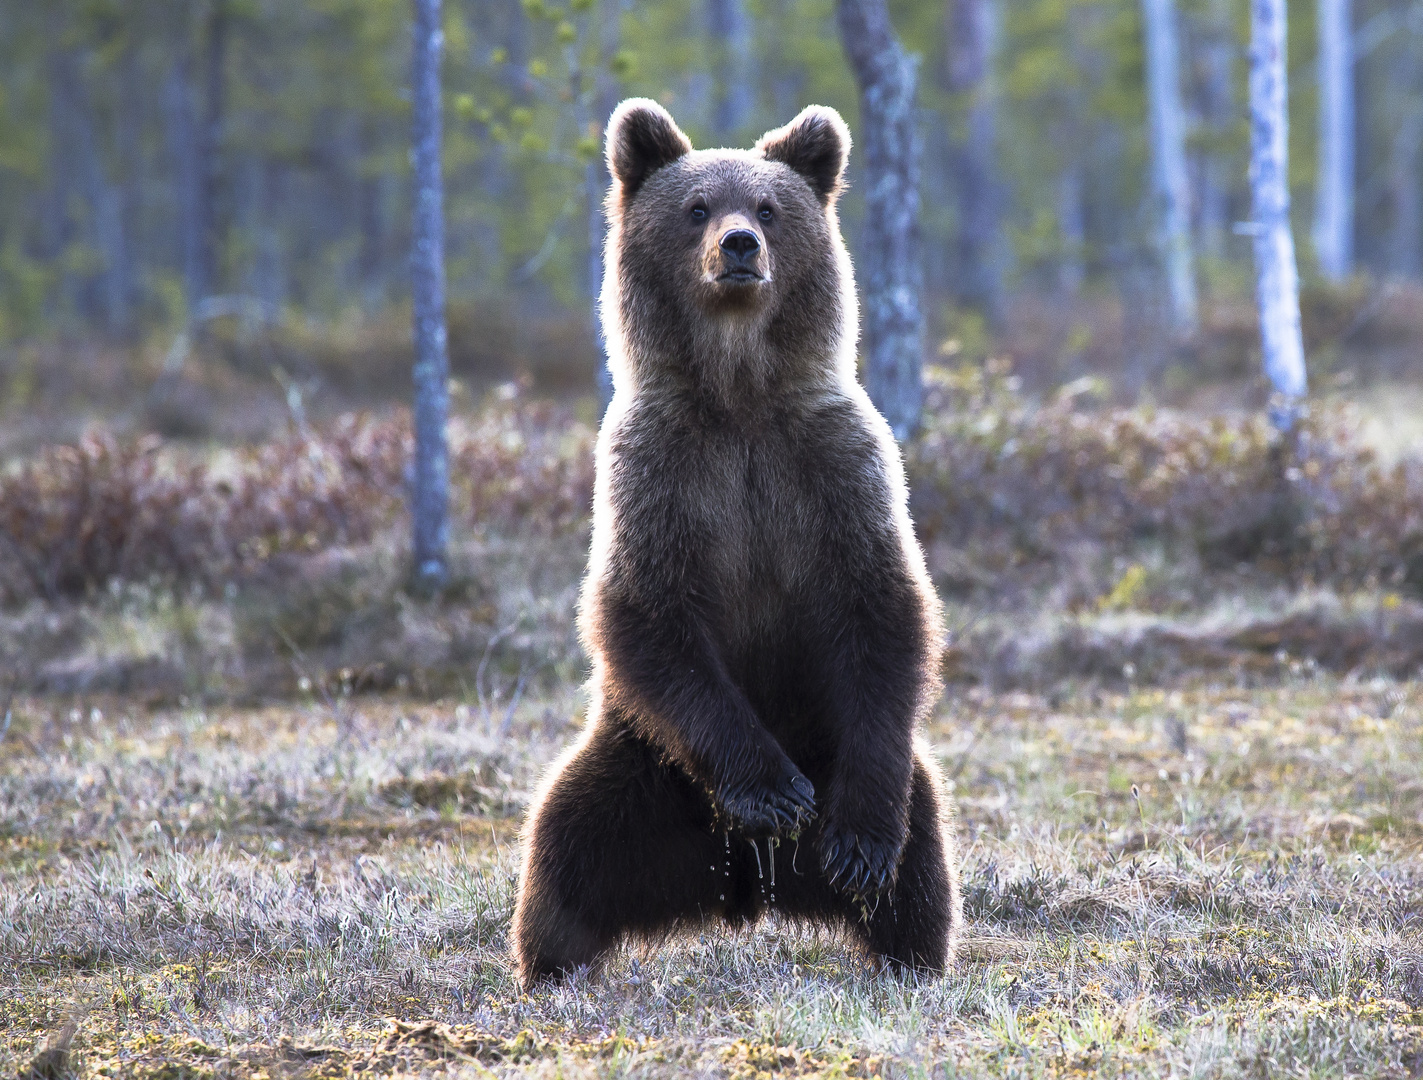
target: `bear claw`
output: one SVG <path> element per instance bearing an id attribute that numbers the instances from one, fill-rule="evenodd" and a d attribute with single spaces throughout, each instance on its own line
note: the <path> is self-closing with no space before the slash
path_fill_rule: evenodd
<path id="1" fill-rule="evenodd" d="M 826 830 L 820 845 L 822 868 L 831 887 L 863 903 L 876 899 L 893 885 L 899 852 L 894 845 L 877 841 L 867 836 L 858 836 L 847 832 Z"/>
<path id="2" fill-rule="evenodd" d="M 731 793 L 722 800 L 725 811 L 739 831 L 752 835 L 788 835 L 803 829 L 813 821 L 816 815 L 814 804 L 814 787 L 806 777 L 798 772 L 782 774 L 774 787 L 748 791 L 744 789 Z"/>

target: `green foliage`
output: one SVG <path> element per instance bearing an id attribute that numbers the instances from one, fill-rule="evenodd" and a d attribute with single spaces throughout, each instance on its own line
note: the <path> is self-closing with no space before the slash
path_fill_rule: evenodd
<path id="1" fill-rule="evenodd" d="M 220 292 L 243 292 L 314 316 L 401 299 L 408 209 L 408 0 L 56 0 L 0 8 L 0 342 L 53 328 L 139 328 L 181 317 L 171 289 L 189 273 L 193 187 L 205 175 L 215 180 Z M 451 295 L 459 299 L 527 294 L 542 303 L 586 310 L 591 202 L 599 198 L 601 126 L 611 102 L 629 93 L 646 94 L 667 104 L 700 146 L 721 139 L 712 126 L 715 75 L 704 0 L 505 0 L 447 0 L 445 7 L 448 252 Z M 996 154 L 1011 252 L 1010 285 L 1041 288 L 1067 260 L 1079 261 L 1089 284 L 1126 285 L 1152 252 L 1140 21 L 1137 0 L 998 0 L 999 30 L 989 92 L 997 111 Z M 857 125 L 856 91 L 838 41 L 834 0 L 744 0 L 751 26 L 752 109 L 731 140 L 744 145 L 812 101 L 834 105 Z M 1245 51 L 1249 19 L 1240 0 L 1180 0 L 1185 88 L 1196 175 L 1211 175 L 1232 215 L 1246 203 Z M 944 259 L 959 228 L 950 142 L 966 137 L 964 95 L 946 89 L 946 55 L 953 33 L 948 0 L 893 0 L 896 32 L 919 57 L 924 140 L 924 236 L 933 291 L 956 295 Z M 1311 209 L 1315 146 L 1314 13 L 1309 4 L 1291 9 L 1291 162 L 1299 237 Z M 1399 32 L 1361 60 L 1361 176 L 1384 174 L 1405 89 L 1393 78 L 1411 38 Z M 1249 247 L 1220 221 L 1202 242 L 1207 289 L 1238 290 Z M 227 19 L 214 159 L 194 158 L 206 118 L 214 17 Z M 1364 191 L 1360 204 L 1361 251 L 1387 243 L 1388 199 Z M 853 248 L 858 230 L 860 159 L 853 157 L 844 215 Z M 1079 184 L 1082 237 L 1065 221 L 1064 183 Z M 1385 0 L 1359 0 L 1360 26 L 1385 10 Z"/>

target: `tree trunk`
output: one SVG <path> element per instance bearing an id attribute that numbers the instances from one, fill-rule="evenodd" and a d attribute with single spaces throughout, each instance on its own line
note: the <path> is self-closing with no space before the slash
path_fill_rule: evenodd
<path id="1" fill-rule="evenodd" d="M 600 311 L 600 302 L 604 279 L 604 262 L 607 225 L 604 202 L 610 180 L 602 152 L 592 156 L 585 165 L 585 181 L 588 221 L 588 273 L 590 308 L 594 338 L 596 343 L 598 368 L 596 374 L 600 417 L 611 401 L 613 387 Z M 597 22 L 599 64 L 594 76 L 593 124 L 600 149 L 607 122 L 616 106 L 616 84 L 608 69 L 619 43 L 621 9 L 619 0 L 601 0 L 593 16 Z"/>
<path id="2" fill-rule="evenodd" d="M 164 93 L 164 106 L 167 142 L 172 162 L 172 190 L 176 204 L 175 240 L 178 258 L 183 274 L 185 296 L 189 312 L 193 311 L 202 298 L 198 254 L 198 210 L 201 166 L 194 113 L 190 57 L 182 54 L 170 70 Z"/>
<path id="3" fill-rule="evenodd" d="M 1393 208 L 1390 265 L 1392 273 L 1399 277 L 1416 280 L 1423 275 L 1423 110 L 1417 102 L 1409 102 L 1402 116 L 1390 151 L 1388 185 L 1391 190 Z"/>
<path id="4" fill-rule="evenodd" d="M 1197 301 L 1190 222 L 1190 189 L 1185 154 L 1186 120 L 1181 94 L 1179 71 L 1179 37 L 1174 0 L 1141 0 L 1145 41 L 1147 94 L 1150 117 L 1153 180 L 1160 213 L 1161 246 L 1166 274 L 1173 327 L 1179 335 L 1188 336 L 1197 328 Z"/>
<path id="5" fill-rule="evenodd" d="M 1398 124 L 1388 152 L 1385 183 L 1392 209 L 1388 261 L 1389 270 L 1398 277 L 1416 280 L 1423 275 L 1423 60 L 1423 38 L 1411 33 L 1407 40 L 1394 49 L 1388 69 L 1390 78 L 1391 114 Z"/>
<path id="6" fill-rule="evenodd" d="M 59 268 L 58 303 L 64 315 L 73 315 L 81 306 L 79 283 L 65 255 L 76 238 L 72 212 L 79 171 L 74 160 L 76 143 L 70 97 L 74 79 L 72 55 L 68 49 L 56 48 L 46 60 L 49 141 L 47 166 L 49 182 L 44 205 L 44 254 L 51 263 Z M 63 30 L 58 11 L 51 11 L 47 27 L 52 39 L 57 38 Z"/>
<path id="7" fill-rule="evenodd" d="M 137 41 L 130 41 L 125 49 L 120 66 L 119 81 L 124 100 L 119 107 L 117 133 L 119 173 L 119 227 L 123 242 L 119 260 L 112 271 L 117 278 L 115 290 L 119 303 L 118 331 L 125 338 L 133 337 L 135 328 L 134 307 L 139 298 L 138 271 L 145 261 L 140 245 L 142 207 L 144 111 L 144 86 Z"/>
<path id="8" fill-rule="evenodd" d="M 958 221 L 956 246 L 959 299 L 981 308 L 991 325 L 1001 327 L 1005 316 L 1004 275 L 1005 266 L 1001 220 L 1001 185 L 996 166 L 997 106 L 993 69 L 998 16 L 996 0 L 949 0 L 944 89 L 964 102 L 964 114 L 951 142 L 950 165 L 955 181 Z"/>
<path id="9" fill-rule="evenodd" d="M 1058 271 L 1059 289 L 1071 298 L 1080 292 L 1086 277 L 1085 255 L 1086 247 L 1086 232 L 1083 203 L 1083 188 L 1080 167 L 1076 161 L 1072 161 L 1064 169 L 1057 183 L 1057 215 L 1061 248 L 1061 255 Z"/>
<path id="10" fill-rule="evenodd" d="M 1319 170 L 1313 230 L 1315 252 L 1321 273 L 1330 281 L 1341 281 L 1351 273 L 1353 260 L 1354 155 L 1355 139 L 1354 112 L 1354 68 L 1351 0 L 1318 0 L 1318 14 Z"/>
<path id="11" fill-rule="evenodd" d="M 909 437 L 918 426 L 922 404 L 922 319 L 920 308 L 918 153 L 914 110 L 916 60 L 905 53 L 895 36 L 884 0 L 838 0 L 838 19 L 843 44 L 860 90 L 860 142 L 864 157 L 865 218 L 860 257 L 867 390 L 900 441 Z"/>
<path id="12" fill-rule="evenodd" d="M 448 367 L 445 289 L 441 95 L 440 68 L 443 50 L 441 0 L 414 0 L 415 10 L 412 74 L 414 183 L 411 270 L 414 349 L 414 397 L 415 455 L 411 500 L 412 506 L 414 578 L 416 587 L 430 593 L 441 587 L 448 578 L 446 555 L 448 532 L 448 455 L 446 436 L 448 412 Z"/>
<path id="13" fill-rule="evenodd" d="M 1234 71 L 1237 49 L 1233 7 L 1230 0 L 1211 0 L 1204 14 L 1205 32 L 1198 48 L 1200 68 L 1200 110 L 1210 135 L 1210 145 L 1202 150 L 1199 171 L 1199 248 L 1208 260 L 1218 261 L 1226 258 L 1226 246 L 1231 226 L 1230 199 L 1236 172 L 1235 162 L 1220 147 L 1229 140 L 1231 131 L 1239 120 L 1234 88 Z"/>
<path id="14" fill-rule="evenodd" d="M 198 178 L 194 216 L 195 242 L 194 293 L 189 302 L 196 304 L 218 289 L 220 231 L 218 208 L 223 174 L 221 155 L 226 101 L 226 82 L 225 75 L 229 22 L 227 0 L 214 0 L 208 23 L 206 41 L 204 115 L 197 134 Z"/>
<path id="15" fill-rule="evenodd" d="M 708 0 L 707 19 L 711 50 L 711 62 L 714 87 L 712 124 L 715 135 L 727 146 L 748 120 L 754 101 L 754 39 L 750 19 L 743 0 Z"/>
<path id="16" fill-rule="evenodd" d="M 1250 80 L 1252 222 L 1264 369 L 1273 389 L 1271 416 L 1279 429 L 1290 430 L 1307 387 L 1300 323 L 1298 275 L 1291 227 L 1287 153 L 1288 135 L 1286 56 L 1286 0 L 1251 0 Z"/>

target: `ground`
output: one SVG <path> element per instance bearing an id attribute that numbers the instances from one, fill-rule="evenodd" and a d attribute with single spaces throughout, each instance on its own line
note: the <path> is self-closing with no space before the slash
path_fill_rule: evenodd
<path id="1" fill-rule="evenodd" d="M 517 990 L 507 952 L 521 815 L 539 771 L 577 731 L 582 701 L 574 690 L 526 694 L 515 709 L 354 696 L 263 708 L 153 707 L 118 698 L 16 700 L 0 750 L 0 1075 L 150 1078 L 450 1074 L 793 1076 L 1067 1075 L 1413 1075 L 1423 1069 L 1423 950 L 1420 946 L 1423 698 L 1419 684 L 1305 677 L 1271 687 L 1062 692 L 1046 697 L 951 690 L 928 731 L 958 796 L 968 927 L 959 967 L 943 979 L 900 978 L 871 970 L 834 936 L 771 924 L 743 934 L 717 930 L 624 951 L 605 972 L 526 995 Z"/>

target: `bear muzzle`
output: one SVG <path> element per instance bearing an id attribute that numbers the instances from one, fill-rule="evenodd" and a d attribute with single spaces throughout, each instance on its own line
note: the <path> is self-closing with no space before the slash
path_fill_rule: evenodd
<path id="1" fill-rule="evenodd" d="M 766 283 L 769 279 L 767 256 L 762 235 L 739 213 L 721 222 L 718 229 L 708 231 L 717 238 L 715 247 L 707 252 L 707 277 L 718 285 L 738 287 L 752 287 Z"/>

